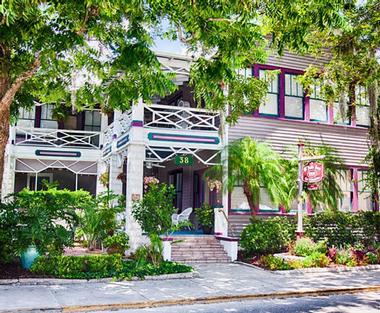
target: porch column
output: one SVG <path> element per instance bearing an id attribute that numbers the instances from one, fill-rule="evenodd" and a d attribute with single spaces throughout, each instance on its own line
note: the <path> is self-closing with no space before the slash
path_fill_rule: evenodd
<path id="1" fill-rule="evenodd" d="M 127 154 L 126 193 L 126 231 L 129 236 L 130 249 L 133 251 L 142 244 L 146 243 L 146 238 L 143 237 L 140 225 L 135 220 L 132 215 L 132 211 L 133 201 L 142 199 L 143 195 L 143 187 L 144 169 L 145 153 L 144 130 L 143 126 L 144 112 L 143 102 L 141 100 L 132 106 L 132 118 L 129 136 L 129 142 Z"/>
<path id="2" fill-rule="evenodd" d="M 15 134 L 15 127 L 11 125 L 10 129 L 9 138 L 4 155 L 4 168 L 3 179 L 1 189 L 1 199 L 3 199 L 8 195 L 14 192 L 15 182 L 15 163 L 16 161 L 13 153 L 13 149 L 12 140 L 14 140 Z"/>
<path id="3" fill-rule="evenodd" d="M 122 193 L 122 180 L 118 178 L 121 173 L 122 175 L 123 171 L 123 159 L 121 155 L 120 154 L 112 153 L 110 157 L 109 172 L 109 189 L 115 194 L 121 195 Z"/>
<path id="4" fill-rule="evenodd" d="M 228 106 L 226 105 L 225 114 L 222 110 L 220 114 L 222 132 L 221 133 L 222 150 L 221 153 L 221 163 L 223 168 L 222 189 L 222 207 L 216 208 L 214 212 L 215 216 L 214 227 L 214 231 L 216 235 L 228 236 L 228 218 L 229 200 L 228 179 L 228 125 L 225 118 L 228 113 Z M 228 92 L 227 88 L 225 88 L 224 91 L 225 96 L 227 96 Z"/>

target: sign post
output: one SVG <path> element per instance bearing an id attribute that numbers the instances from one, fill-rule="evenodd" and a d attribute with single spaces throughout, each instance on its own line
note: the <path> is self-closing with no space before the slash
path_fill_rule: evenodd
<path id="1" fill-rule="evenodd" d="M 308 183 L 308 190 L 314 190 L 318 189 L 318 184 L 323 180 L 324 174 L 324 168 L 323 164 L 315 162 L 315 160 L 324 159 L 325 155 L 308 157 L 304 158 L 303 153 L 304 144 L 300 142 L 298 145 L 298 196 L 297 219 L 297 227 L 296 234 L 298 239 L 302 237 L 304 233 L 303 226 L 303 204 L 302 200 L 303 182 Z M 304 167 L 302 163 L 309 160 L 309 163 Z"/>

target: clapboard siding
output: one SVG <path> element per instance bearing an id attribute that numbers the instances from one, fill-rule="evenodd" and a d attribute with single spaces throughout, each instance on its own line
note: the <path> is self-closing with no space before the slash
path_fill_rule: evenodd
<path id="1" fill-rule="evenodd" d="M 229 142 L 247 136 L 269 143 L 277 152 L 288 158 L 294 156 L 297 144 L 301 140 L 314 145 L 326 144 L 336 148 L 340 157 L 341 157 L 346 165 L 353 166 L 365 166 L 364 159 L 368 152 L 368 130 L 364 128 L 359 128 L 336 125 L 331 125 L 284 120 L 280 120 L 248 116 L 240 118 L 237 124 L 231 127 L 229 133 Z"/>
<path id="2" fill-rule="evenodd" d="M 286 50 L 281 57 L 277 55 L 270 55 L 266 63 L 268 65 L 279 67 L 294 69 L 299 70 L 304 70 L 310 65 L 314 65 L 320 67 L 329 62 L 329 58 L 327 54 L 323 56 L 317 58 L 312 56 L 306 55 L 304 56 L 293 54 L 287 51 Z"/>

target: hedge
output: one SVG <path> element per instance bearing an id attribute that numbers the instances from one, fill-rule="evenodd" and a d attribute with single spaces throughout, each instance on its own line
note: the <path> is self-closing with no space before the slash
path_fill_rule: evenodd
<path id="1" fill-rule="evenodd" d="M 138 277 L 142 278 L 148 275 L 158 275 L 176 273 L 192 272 L 192 267 L 186 265 L 173 262 L 161 262 L 158 266 L 148 263 L 143 263 L 133 260 L 123 260 L 121 255 L 117 254 L 112 255 L 94 255 L 72 256 L 42 256 L 38 257 L 31 267 L 31 271 L 40 275 L 59 278 L 84 279 L 104 278 L 109 277 L 120 279 L 128 279 L 134 277 Z"/>
<path id="2" fill-rule="evenodd" d="M 312 238 L 315 242 L 326 239 L 329 247 L 344 247 L 348 245 L 353 246 L 361 245 L 368 247 L 378 244 L 380 240 L 380 212 L 361 212 L 356 214 L 340 212 L 329 212 L 318 213 L 312 216 L 304 218 L 304 225 L 305 235 Z M 257 255 L 284 251 L 291 242 L 295 240 L 296 221 L 296 217 L 276 217 L 263 219 L 252 218 L 250 224 L 245 228 L 241 234 L 241 238 L 240 245 L 248 255 Z"/>
<path id="3" fill-rule="evenodd" d="M 241 238 L 240 245 L 247 254 L 263 254 L 279 252 L 286 249 L 289 244 L 295 239 L 295 231 L 296 227 L 294 220 L 283 217 L 276 217 L 265 219 L 251 218 L 251 223 L 245 228 L 241 234 Z"/>
<path id="4" fill-rule="evenodd" d="M 310 217 L 306 218 L 304 227 L 306 235 L 316 241 L 322 240 L 326 238 L 328 246 L 343 247 L 347 245 L 353 246 L 360 245 L 367 247 L 376 245 L 380 238 L 380 212 L 361 212 L 356 214 L 340 212 L 322 212 Z"/>

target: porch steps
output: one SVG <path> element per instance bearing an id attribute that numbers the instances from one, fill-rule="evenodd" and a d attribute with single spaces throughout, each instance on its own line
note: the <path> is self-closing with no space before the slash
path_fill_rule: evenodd
<path id="1" fill-rule="evenodd" d="M 226 263 L 231 262 L 231 260 L 218 240 L 212 235 L 202 235 L 198 236 L 175 236 L 174 241 L 172 245 L 172 260 L 175 261 L 187 263 Z"/>
<path id="2" fill-rule="evenodd" d="M 251 215 L 229 215 L 228 220 L 229 218 L 229 226 L 230 224 L 229 234 L 230 236 L 234 236 L 239 237 L 244 228 L 250 223 L 250 221 Z M 232 232 L 231 230 L 233 230 L 233 234 Z"/>

